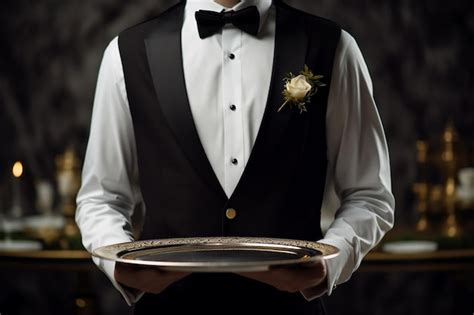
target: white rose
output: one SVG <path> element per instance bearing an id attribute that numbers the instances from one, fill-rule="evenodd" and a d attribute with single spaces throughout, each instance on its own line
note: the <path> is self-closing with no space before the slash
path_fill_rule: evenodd
<path id="1" fill-rule="evenodd" d="M 290 80 L 286 85 L 286 89 L 291 96 L 292 97 L 299 100 L 305 98 L 312 88 L 311 84 L 309 84 L 305 76 L 303 75 L 298 75 L 298 76 Z"/>

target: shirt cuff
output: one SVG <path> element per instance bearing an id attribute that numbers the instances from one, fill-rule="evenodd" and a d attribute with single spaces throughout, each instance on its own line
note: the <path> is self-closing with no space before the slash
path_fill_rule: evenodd
<path id="1" fill-rule="evenodd" d="M 115 288 L 119 291 L 125 300 L 128 305 L 131 306 L 139 300 L 144 294 L 144 292 L 137 290 L 131 290 L 122 285 L 116 281 L 114 276 L 115 266 L 115 261 L 107 260 L 95 257 L 92 258 L 94 262 L 106 275 L 112 283 Z"/>
<path id="2" fill-rule="evenodd" d="M 308 288 L 304 290 L 301 290 L 300 292 L 304 298 L 308 301 L 311 301 L 322 296 L 326 293 L 328 292 L 328 283 L 327 281 L 312 287 Z M 324 263 L 326 264 L 326 271 L 327 269 L 327 263 L 325 259 Z"/>
<path id="3" fill-rule="evenodd" d="M 340 282 L 340 276 L 344 269 L 350 268 L 352 272 L 353 269 L 351 264 L 349 264 L 350 260 L 353 255 L 351 254 L 352 250 L 347 244 L 345 240 L 333 238 L 326 238 L 319 241 L 318 242 L 337 247 L 339 249 L 339 253 L 336 257 L 326 260 L 325 261 L 327 269 L 327 294 L 329 297 Z"/>

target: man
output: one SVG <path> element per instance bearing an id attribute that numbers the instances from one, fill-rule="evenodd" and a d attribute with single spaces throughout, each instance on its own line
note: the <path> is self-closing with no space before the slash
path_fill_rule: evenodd
<path id="1" fill-rule="evenodd" d="M 388 150 L 381 122 L 372 95 L 372 83 L 362 56 L 353 38 L 334 23 L 297 10 L 277 0 L 189 0 L 181 2 L 156 18 L 126 30 L 111 42 L 105 52 L 98 80 L 89 141 L 84 166 L 82 187 L 79 193 L 76 220 L 81 230 L 84 244 L 89 251 L 101 246 L 134 240 L 131 224 L 140 227 L 140 239 L 205 236 L 251 236 L 291 238 L 318 241 L 336 246 L 342 251 L 337 258 L 300 269 L 281 268 L 270 272 L 235 274 L 188 274 L 165 272 L 151 268 L 139 268 L 96 259 L 95 263 L 104 271 L 129 304 L 136 303 L 136 313 L 156 312 L 160 314 L 201 313 L 225 313 L 324 314 L 319 296 L 331 293 L 335 285 L 347 281 L 359 265 L 363 257 L 393 225 L 394 201 L 391 191 Z M 320 212 L 326 180 L 326 168 L 334 179 L 336 191 L 342 202 L 335 219 L 323 238 L 320 226 Z M 306 66 L 326 86 L 311 84 L 298 99 L 297 94 L 309 84 L 306 76 L 293 93 L 289 80 L 303 71 Z"/>

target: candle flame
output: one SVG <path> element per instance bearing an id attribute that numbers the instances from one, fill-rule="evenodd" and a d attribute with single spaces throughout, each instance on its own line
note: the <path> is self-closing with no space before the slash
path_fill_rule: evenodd
<path id="1" fill-rule="evenodd" d="M 16 161 L 13 166 L 12 171 L 14 177 L 18 178 L 22 176 L 23 172 L 23 166 L 21 162 L 20 161 Z"/>

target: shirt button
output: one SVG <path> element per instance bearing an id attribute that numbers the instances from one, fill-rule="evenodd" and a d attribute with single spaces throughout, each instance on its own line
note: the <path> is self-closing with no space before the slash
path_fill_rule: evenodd
<path id="1" fill-rule="evenodd" d="M 233 53 L 229 53 L 231 54 L 228 54 L 228 56 L 231 60 L 235 59 L 235 55 Z"/>
<path id="2" fill-rule="evenodd" d="M 231 106 L 230 104 L 230 109 L 233 111 L 237 110 L 236 109 L 236 105 L 232 104 Z"/>
<path id="3" fill-rule="evenodd" d="M 231 161 L 232 164 L 237 165 L 238 164 L 238 160 L 236 158 L 232 158 Z"/>
<path id="4" fill-rule="evenodd" d="M 227 219 L 231 220 L 235 219 L 235 218 L 237 214 L 236 210 L 233 208 L 228 208 L 226 211 L 226 215 Z"/>

